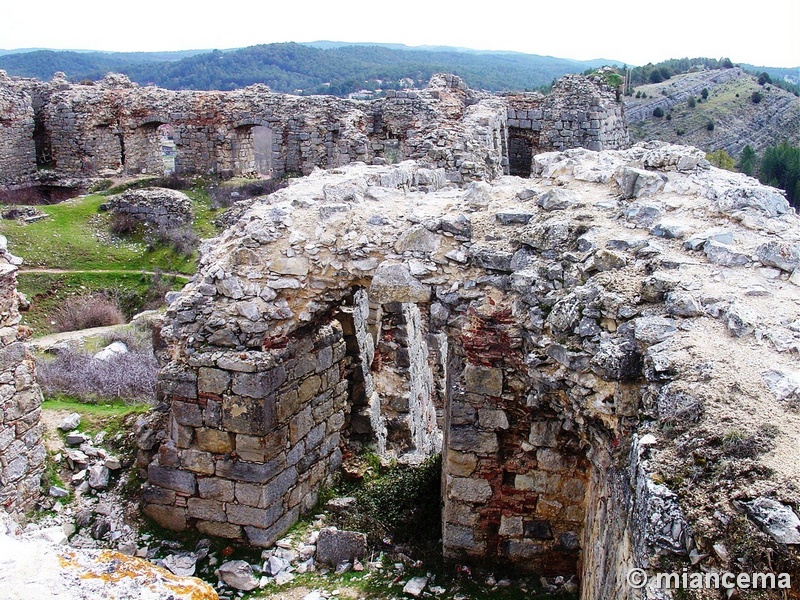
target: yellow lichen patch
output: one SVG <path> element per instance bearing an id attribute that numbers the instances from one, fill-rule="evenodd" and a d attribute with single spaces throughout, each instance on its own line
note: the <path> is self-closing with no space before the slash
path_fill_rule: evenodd
<path id="1" fill-rule="evenodd" d="M 179 577 L 164 569 L 139 558 L 133 557 L 111 550 L 103 550 L 95 557 L 88 560 L 76 560 L 76 553 L 63 554 L 58 557 L 62 568 L 80 570 L 79 577 L 84 580 L 95 579 L 111 585 L 127 579 L 136 580 L 137 584 L 153 589 L 159 584 L 183 600 L 218 600 L 218 595 L 210 585 L 197 578 L 191 577 Z"/>

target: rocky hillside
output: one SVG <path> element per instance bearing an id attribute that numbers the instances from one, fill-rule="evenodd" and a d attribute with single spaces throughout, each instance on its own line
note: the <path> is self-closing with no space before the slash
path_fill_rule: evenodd
<path id="1" fill-rule="evenodd" d="M 708 152 L 723 149 L 736 157 L 747 143 L 760 153 L 767 147 L 785 140 L 796 144 L 800 142 L 800 98 L 772 85 L 760 86 L 755 78 L 738 68 L 680 74 L 660 83 L 644 85 L 633 89 L 633 96 L 626 97 L 625 104 L 632 142 L 656 139 L 677 143 L 693 145 Z M 755 91 L 761 94 L 761 101 L 755 104 L 751 97 Z M 655 118 L 654 111 L 660 107 L 665 116 Z M 703 89 L 708 89 L 708 98 L 704 100 L 701 95 Z M 690 98 L 696 98 L 695 108 L 690 107 Z M 642 93 L 644 97 L 636 98 L 636 93 Z M 709 129 L 709 123 L 713 123 L 713 130 Z"/>

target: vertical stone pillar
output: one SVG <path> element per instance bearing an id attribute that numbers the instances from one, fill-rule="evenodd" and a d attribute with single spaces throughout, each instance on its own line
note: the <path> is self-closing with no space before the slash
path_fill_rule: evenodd
<path id="1" fill-rule="evenodd" d="M 44 467 L 46 453 L 42 439 L 42 428 L 40 423 L 42 395 L 34 376 L 35 367 L 33 358 L 20 338 L 16 275 L 17 267 L 21 261 L 7 252 L 5 237 L 0 236 L 0 503 L 15 519 L 21 519 L 34 505 L 40 493 L 40 480 Z"/>
<path id="2" fill-rule="evenodd" d="M 34 113 L 30 95 L 11 87 L 10 82 L 4 71 L 0 71 L 0 185 L 18 185 L 26 183 L 32 178 L 36 171 L 34 134 Z"/>
<path id="3" fill-rule="evenodd" d="M 340 432 L 344 424 L 348 385 L 341 375 L 345 371 L 346 351 L 341 325 L 334 321 L 277 349 L 245 352 L 217 351 L 194 354 L 184 362 L 172 361 L 159 374 L 160 393 L 170 405 L 168 434 L 148 468 L 148 483 L 144 489 L 144 513 L 166 528 L 177 530 L 194 528 L 208 535 L 244 540 L 256 546 L 270 546 L 304 513 L 314 508 L 322 484 L 341 466 Z"/>

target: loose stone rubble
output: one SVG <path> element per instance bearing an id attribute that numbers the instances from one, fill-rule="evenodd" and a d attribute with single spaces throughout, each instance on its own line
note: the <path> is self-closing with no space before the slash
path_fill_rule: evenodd
<path id="1" fill-rule="evenodd" d="M 582 598 L 633 598 L 624 576 L 631 567 L 656 568 L 661 557 L 694 556 L 723 540 L 724 531 L 704 524 L 710 506 L 729 520 L 735 517 L 734 501 L 767 496 L 790 512 L 796 511 L 798 466 L 790 441 L 800 430 L 799 416 L 773 394 L 777 372 L 795 378 L 800 308 L 789 268 L 800 239 L 800 220 L 780 193 L 741 175 L 712 169 L 697 149 L 653 143 L 618 151 L 571 150 L 536 155 L 531 180 L 507 176 L 458 188 L 430 169 L 409 161 L 385 167 L 360 165 L 314 173 L 252 205 L 230 229 L 204 247 L 199 272 L 169 309 L 163 335 L 172 350 L 160 376 L 160 399 L 168 417 L 167 438 L 150 461 L 145 511 L 167 528 L 189 528 L 269 547 L 315 500 L 320 486 L 339 464 L 338 446 L 342 435 L 374 440 L 385 454 L 407 460 L 442 449 L 444 456 L 444 552 L 451 559 L 581 578 Z M 725 436 L 724 418 L 746 431 L 775 426 L 774 446 L 758 458 L 773 474 L 725 483 L 699 477 L 694 494 L 717 496 L 699 504 L 680 498 L 662 481 L 683 463 L 679 447 Z M 709 250 L 719 245 L 743 260 L 725 261 Z M 779 269 L 772 248 L 790 261 Z"/>
<path id="2" fill-rule="evenodd" d="M 24 600 L 57 597 L 66 600 L 84 600 L 88 598 L 114 598 L 118 600 L 162 600 L 166 598 L 184 598 L 194 600 L 218 600 L 218 595 L 210 585 L 196 578 L 178 577 L 146 560 L 110 550 L 77 550 L 66 545 L 67 537 L 61 527 L 24 533 L 15 530 L 15 524 L 0 511 L 0 595 L 9 600 Z"/>

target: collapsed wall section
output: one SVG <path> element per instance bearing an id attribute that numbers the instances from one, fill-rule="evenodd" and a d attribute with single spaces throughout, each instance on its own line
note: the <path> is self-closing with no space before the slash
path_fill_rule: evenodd
<path id="1" fill-rule="evenodd" d="M 800 425 L 786 403 L 796 376 L 791 353 L 800 342 L 800 313 L 795 302 L 800 236 L 797 217 L 780 193 L 743 176 L 711 169 L 697 149 L 652 144 L 614 152 L 579 150 L 536 155 L 531 179 L 507 178 L 460 187 L 446 184 L 443 175 L 411 162 L 382 167 L 361 165 L 313 174 L 252 205 L 232 227 L 205 249 L 198 275 L 171 308 L 165 334 L 173 349 L 161 376 L 166 387 L 188 369 L 191 387 L 196 368 L 224 368 L 200 362 L 216 353 L 246 361 L 290 361 L 297 353 L 280 354 L 305 340 L 313 356 L 316 336 L 336 319 L 343 325 L 339 340 L 342 356 L 336 389 L 343 394 L 342 430 L 383 441 L 388 451 L 397 431 L 408 444 L 417 418 L 443 429 L 443 550 L 450 559 L 569 576 L 582 583 L 582 598 L 637 598 L 624 579 L 631 566 L 651 571 L 665 564 L 681 566 L 701 556 L 702 568 L 731 569 L 736 558 L 714 554 L 715 542 L 734 548 L 731 531 L 708 523 L 737 523 L 752 535 L 770 536 L 755 517 L 742 517 L 739 506 L 780 506 L 793 512 L 800 499 L 787 483 L 797 479 L 797 461 L 785 460 Z M 741 460 L 723 453 L 726 425 L 734 416 L 754 431 L 772 431 L 775 451 Z M 200 507 L 191 486 L 167 504 L 191 527 Z M 245 409 L 256 417 L 278 403 L 283 390 L 259 389 Z M 200 475 L 179 462 L 169 473 L 199 485 Z M 190 403 L 171 390 L 174 422 Z M 263 489 L 270 481 L 233 482 L 231 505 L 241 504 L 235 493 L 241 482 Z M 168 490 L 158 481 L 163 465 L 155 462 L 150 484 Z M 220 435 L 245 436 L 221 421 Z M 248 468 L 261 472 L 270 462 L 254 461 Z M 774 556 L 794 556 L 773 543 Z M 696 456 L 713 456 L 713 462 L 692 462 Z M 723 230 L 709 228 L 709 222 L 724 222 Z M 717 465 L 730 474 L 721 482 Z M 692 477 L 688 495 L 683 476 Z"/>
<path id="2" fill-rule="evenodd" d="M 542 152 L 558 151 L 580 147 L 595 151 L 621 149 L 630 146 L 623 104 L 619 101 L 616 91 L 609 88 L 600 78 L 566 75 L 557 82 L 550 93 L 546 95 L 536 93 L 514 94 L 506 96 L 508 106 L 507 113 L 509 174 L 527 177 L 531 174 L 533 156 Z"/>
<path id="3" fill-rule="evenodd" d="M 548 96 L 521 94 L 499 97 L 467 88 L 461 79 L 453 75 L 434 74 L 425 90 L 388 91 L 386 97 L 366 102 L 325 96 L 299 97 L 273 93 L 263 84 L 229 92 L 173 91 L 134 85 L 126 77 L 112 74 L 97 83 L 71 85 L 60 73 L 49 83 L 3 78 L 0 86 L 9 117 L 0 123 L 6 130 L 0 150 L 0 164 L 5 164 L 5 183 L 34 183 L 36 164 L 51 178 L 111 176 L 119 173 L 161 175 L 174 167 L 176 173 L 233 176 L 307 175 L 317 168 L 334 168 L 354 162 L 373 164 L 396 164 L 413 158 L 430 168 L 443 168 L 449 181 L 489 180 L 508 172 L 528 176 L 534 152 L 584 146 L 596 149 L 618 148 L 628 144 L 621 105 L 598 83 L 578 76 L 566 76 Z"/>
<path id="4" fill-rule="evenodd" d="M 454 560 L 479 560 L 497 564 L 512 565 L 525 572 L 553 575 L 577 572 L 585 513 L 585 496 L 589 467 L 585 452 L 568 416 L 557 413 L 541 399 L 532 399 L 531 391 L 535 384 L 527 374 L 525 345 L 522 331 L 511 317 L 510 298 L 494 295 L 494 305 L 483 313 L 473 310 L 462 326 L 460 335 L 451 342 L 455 351 L 450 360 L 451 392 L 449 398 L 443 474 L 445 485 L 445 506 L 443 516 L 443 541 L 445 556 Z"/>
<path id="5" fill-rule="evenodd" d="M 30 94 L 16 86 L 10 85 L 11 81 L 4 71 L 0 71 L 0 186 L 13 187 L 27 183 L 36 172 L 36 164 L 34 140 L 34 111 Z"/>

